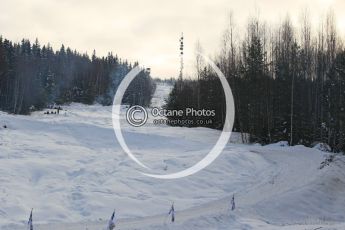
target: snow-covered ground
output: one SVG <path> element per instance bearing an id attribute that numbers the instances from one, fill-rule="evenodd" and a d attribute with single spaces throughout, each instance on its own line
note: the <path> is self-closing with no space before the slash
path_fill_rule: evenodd
<path id="1" fill-rule="evenodd" d="M 232 139 L 218 159 L 203 171 L 185 178 L 174 180 L 162 180 L 150 178 L 139 173 L 140 168 L 127 156 L 117 143 L 112 126 L 111 115 L 111 108 L 98 105 L 89 106 L 78 104 L 63 107 L 67 110 L 59 115 L 45 115 L 41 112 L 37 112 L 30 116 L 17 116 L 0 113 L 0 126 L 6 124 L 8 128 L 0 128 L 0 229 L 24 229 L 31 209 L 33 207 L 35 229 L 50 230 L 104 229 L 113 209 L 117 209 L 118 229 L 280 229 L 284 230 L 315 229 L 345 229 L 345 158 L 337 157 L 334 163 L 319 170 L 320 164 L 325 158 L 326 153 L 301 146 L 289 147 L 277 145 L 262 146 L 241 144 L 239 135 L 234 133 Z M 138 158 L 153 169 L 155 173 L 172 173 L 191 166 L 207 154 L 219 136 L 219 131 L 203 128 L 184 128 L 153 125 L 150 117 L 148 124 L 139 128 L 131 127 L 123 120 L 123 134 L 129 146 Z M 158 85 L 152 106 L 161 106 L 171 87 L 167 85 Z M 172 202 L 175 202 L 176 222 L 172 225 L 167 218 L 167 213 Z M 235 193 L 236 211 L 230 211 L 230 198 Z"/>

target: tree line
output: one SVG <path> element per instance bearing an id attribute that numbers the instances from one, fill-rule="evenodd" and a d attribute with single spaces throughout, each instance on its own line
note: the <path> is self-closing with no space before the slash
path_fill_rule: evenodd
<path id="1" fill-rule="evenodd" d="M 250 141 L 265 144 L 285 140 L 292 145 L 301 144 L 310 146 L 317 142 L 328 143 L 335 152 L 345 150 L 345 52 L 342 40 L 337 32 L 334 13 L 330 12 L 320 24 L 319 28 L 314 30 L 309 19 L 308 12 L 301 14 L 300 26 L 294 26 L 288 16 L 279 26 L 273 27 L 261 21 L 256 17 L 251 18 L 248 23 L 243 37 L 239 38 L 237 27 L 231 14 L 228 27 L 222 39 L 222 47 L 221 51 L 214 60 L 226 77 L 231 87 L 235 103 L 235 114 L 234 131 L 250 134 Z M 196 77 L 183 80 L 176 83 L 169 97 L 166 107 L 171 109 L 191 107 L 203 109 L 215 109 L 217 113 L 212 123 L 204 126 L 219 129 L 223 127 L 225 116 L 225 102 L 223 90 L 219 80 L 212 69 L 208 65 L 204 64 L 201 57 L 197 55 L 196 59 L 195 72 Z M 201 46 L 197 44 L 197 51 L 202 50 Z M 177 119 L 175 116 L 168 119 Z"/>
<path id="2" fill-rule="evenodd" d="M 95 50 L 90 58 L 86 53 L 82 54 L 63 45 L 58 51 L 54 51 L 50 44 L 41 46 L 38 40 L 33 43 L 24 38 L 20 43 L 14 43 L 7 39 L 0 37 L 0 110 L 16 114 L 28 114 L 32 111 L 41 109 L 51 104 L 62 104 L 72 102 L 77 102 L 89 104 L 96 102 L 105 105 L 110 105 L 112 101 L 117 88 L 124 76 L 135 66 L 140 65 L 136 62 L 132 64 L 115 56 L 111 52 L 105 57 L 97 57 Z M 128 104 L 149 105 L 155 86 L 151 78 L 149 69 L 143 69 L 127 90 L 124 97 L 123 102 Z"/>

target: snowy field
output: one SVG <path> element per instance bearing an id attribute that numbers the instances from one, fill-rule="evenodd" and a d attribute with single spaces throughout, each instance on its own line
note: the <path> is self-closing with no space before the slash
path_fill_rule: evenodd
<path id="1" fill-rule="evenodd" d="M 320 229 L 345 229 L 345 157 L 337 157 L 334 163 L 320 170 L 320 164 L 328 153 L 302 146 L 283 147 L 278 144 L 266 146 L 241 144 L 238 133 L 233 134 L 232 139 L 218 159 L 203 171 L 189 177 L 175 180 L 162 180 L 146 177 L 139 173 L 140 168 L 127 156 L 117 143 L 111 122 L 111 107 L 104 107 L 97 105 L 88 106 L 79 104 L 72 104 L 63 108 L 67 111 L 56 115 L 45 115 L 41 111 L 28 116 L 15 116 L 0 112 L 0 127 L 6 124 L 8 128 L 0 128 L 0 229 L 25 229 L 30 210 L 34 209 L 34 221 L 35 229 L 50 230 L 105 229 L 107 221 L 115 207 L 118 220 L 117 229 L 257 229 L 305 230 Z M 203 128 L 182 128 L 153 125 L 151 117 L 145 126 L 138 128 L 131 127 L 123 120 L 123 134 L 131 149 L 140 160 L 151 167 L 155 173 L 172 173 L 186 168 L 194 164 L 208 153 L 219 136 L 219 131 Z M 158 85 L 157 90 L 152 102 L 153 106 L 161 106 L 170 89 L 168 85 Z M 171 224 L 166 216 L 172 202 L 175 202 L 176 222 Z M 234 193 L 237 209 L 230 212 L 230 199 Z"/>

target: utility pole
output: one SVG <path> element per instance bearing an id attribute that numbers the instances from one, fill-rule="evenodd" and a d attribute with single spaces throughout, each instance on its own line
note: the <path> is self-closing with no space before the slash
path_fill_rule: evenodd
<path id="1" fill-rule="evenodd" d="M 184 50 L 184 37 L 182 32 L 181 35 L 181 36 L 179 40 L 180 44 L 180 49 L 179 47 L 180 53 L 180 71 L 178 80 L 179 88 L 180 92 L 182 89 L 183 74 L 184 62 L 183 58 Z"/>

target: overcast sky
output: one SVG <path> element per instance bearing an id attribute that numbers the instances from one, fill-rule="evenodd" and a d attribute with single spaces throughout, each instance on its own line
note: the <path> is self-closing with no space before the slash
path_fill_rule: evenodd
<path id="1" fill-rule="evenodd" d="M 254 15 L 258 10 L 262 19 L 276 23 L 282 20 L 288 14 L 292 17 L 293 21 L 297 21 L 302 9 L 308 7 L 314 24 L 332 7 L 337 15 L 337 25 L 344 38 L 345 32 L 345 0 L 339 0 L 206 0 L 78 0 L 0 0 L 0 34 L 6 38 L 16 41 L 26 38 L 33 40 L 37 37 L 43 45 L 50 42 L 54 49 L 58 49 L 62 43 L 81 52 L 91 53 L 94 48 L 98 55 L 106 55 L 109 50 L 131 61 L 138 60 L 140 64 L 151 68 L 154 76 L 169 77 L 177 74 L 179 66 L 178 40 L 182 30 L 185 35 L 185 47 L 186 59 L 191 59 L 196 40 L 200 41 L 206 54 L 213 55 L 219 50 L 222 34 L 226 26 L 229 12 L 233 11 L 235 19 L 239 28 L 244 25 L 249 15 Z M 188 67 L 190 62 L 186 61 Z"/>

